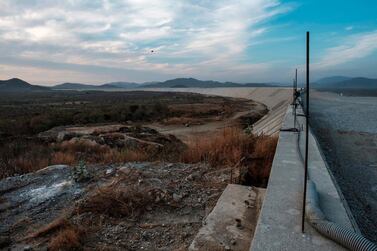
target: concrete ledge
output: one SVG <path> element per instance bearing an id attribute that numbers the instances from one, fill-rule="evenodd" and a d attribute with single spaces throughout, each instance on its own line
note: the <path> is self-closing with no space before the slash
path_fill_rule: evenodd
<path id="1" fill-rule="evenodd" d="M 255 233 L 250 250 L 255 251 L 264 250 L 343 250 L 345 249 L 332 241 L 327 239 L 318 233 L 306 222 L 306 234 L 301 233 L 301 218 L 304 169 L 299 154 L 297 146 L 297 133 L 291 132 L 280 132 L 278 145 L 274 159 L 268 186 Z M 352 229 L 353 227 L 341 199 L 326 167 L 326 165 L 321 155 L 313 135 L 310 133 L 309 150 L 309 174 L 311 179 L 316 183 L 319 194 L 321 207 L 327 218 L 332 221 L 342 226 Z M 293 128 L 293 118 L 291 106 L 286 113 L 282 128 Z M 298 116 L 298 121 L 304 125 L 304 118 Z M 304 140 L 300 141 L 303 145 Z"/>
<path id="2" fill-rule="evenodd" d="M 253 235 L 260 208 L 260 206 L 264 196 L 264 189 L 238 185 L 233 184 L 229 184 L 222 194 L 213 210 L 207 217 L 202 228 L 199 231 L 189 248 L 189 250 L 234 250 L 238 251 L 249 250 L 251 239 Z"/>

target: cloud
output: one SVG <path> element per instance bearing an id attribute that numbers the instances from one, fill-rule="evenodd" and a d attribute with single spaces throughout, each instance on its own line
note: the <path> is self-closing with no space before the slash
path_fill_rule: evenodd
<path id="1" fill-rule="evenodd" d="M 215 1 L 137 0 L 80 0 L 60 1 L 38 0 L 23 1 L 3 0 L 0 3 L 0 51 L 3 56 L 14 58 L 20 61 L 41 60 L 48 62 L 78 65 L 86 65 L 143 71 L 153 74 L 153 72 L 167 74 L 189 74 L 201 76 L 214 74 L 231 69 L 236 73 L 269 67 L 266 63 L 254 64 L 252 58 L 245 62 L 244 53 L 250 43 L 269 30 L 264 25 L 269 19 L 291 11 L 291 7 L 282 3 L 278 0 L 236 0 L 232 1 L 220 0 Z M 144 78 L 142 73 L 140 79 Z"/>
<path id="2" fill-rule="evenodd" d="M 344 38 L 342 44 L 327 49 L 323 57 L 317 62 L 312 66 L 316 69 L 321 69 L 329 67 L 333 67 L 339 65 L 358 59 L 363 58 L 372 54 L 377 50 L 377 30 L 371 32 L 355 34 Z"/>

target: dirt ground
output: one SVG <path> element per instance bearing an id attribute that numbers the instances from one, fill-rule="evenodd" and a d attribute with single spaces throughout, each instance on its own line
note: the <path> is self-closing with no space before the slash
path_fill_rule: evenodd
<path id="1" fill-rule="evenodd" d="M 156 130 L 164 134 L 173 134 L 184 142 L 187 142 L 192 136 L 197 135 L 203 135 L 217 131 L 227 127 L 236 126 L 247 127 L 248 123 L 252 124 L 256 122 L 260 119 L 266 114 L 268 110 L 263 104 L 257 103 L 251 102 L 253 103 L 246 103 L 244 107 L 240 108 L 240 111 L 233 112 L 229 117 L 219 117 L 213 118 L 209 120 L 199 120 L 195 123 L 191 124 L 184 124 L 184 123 L 165 125 L 167 124 L 157 123 L 148 124 L 147 126 Z"/>
<path id="2" fill-rule="evenodd" d="M 44 226 L 65 215 L 70 224 L 85 231 L 80 237 L 80 249 L 95 250 L 186 250 L 200 227 L 204 218 L 211 210 L 226 185 L 229 181 L 230 173 L 229 169 L 214 169 L 202 164 L 193 165 L 173 163 L 125 163 L 124 165 L 110 166 L 87 166 L 91 179 L 84 182 L 77 182 L 73 180 L 71 167 L 65 166 L 57 166 L 49 167 L 38 172 L 5 179 L 0 182 L 0 192 L 3 203 L 0 209 L 0 216 L 3 220 L 0 229 L 0 248 L 33 248 L 37 250 L 44 249 L 50 245 L 53 238 L 59 234 L 64 226 L 60 226 L 35 237 L 31 237 Z M 142 208 L 137 208 L 141 213 L 134 217 L 123 217 L 93 210 L 81 212 L 74 210 L 84 204 L 87 199 L 98 192 L 98 188 L 107 187 L 121 176 L 125 177 L 128 184 L 137 183 L 138 188 L 147 187 L 153 192 L 151 201 Z"/>

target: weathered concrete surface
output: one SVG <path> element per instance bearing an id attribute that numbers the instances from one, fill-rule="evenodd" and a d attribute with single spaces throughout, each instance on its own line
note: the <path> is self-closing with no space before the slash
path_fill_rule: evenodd
<path id="1" fill-rule="evenodd" d="M 192 251 L 197 250 L 232 250 L 239 251 L 246 250 L 249 248 L 256 224 L 259 212 L 264 196 L 265 189 L 238 185 L 234 184 L 229 184 L 222 194 L 213 210 L 207 217 L 202 228 L 201 228 L 188 249 Z"/>
<path id="2" fill-rule="evenodd" d="M 258 134 L 277 135 L 281 127 L 282 121 L 286 112 L 286 107 L 290 104 L 292 96 L 292 88 L 274 87 L 254 87 L 244 88 L 169 88 L 147 89 L 145 90 L 180 92 L 190 92 L 211 95 L 215 95 L 229 97 L 250 99 L 264 104 L 268 107 L 269 111 L 261 120 L 254 124 L 254 133 Z"/>
<path id="3" fill-rule="evenodd" d="M 301 233 L 301 218 L 304 169 L 299 154 L 297 146 L 297 133 L 291 132 L 280 132 L 279 141 L 276 151 L 268 186 L 252 244 L 250 250 L 255 251 L 264 250 L 345 250 L 341 246 L 319 234 L 306 222 L 305 234 Z M 310 133 L 309 146 L 309 173 L 310 179 L 316 183 L 319 194 L 320 204 L 323 211 L 328 219 L 342 226 L 353 229 L 353 226 L 337 190 L 330 176 L 313 135 Z M 283 125 L 283 128 L 289 128 L 293 127 L 293 118 L 291 106 L 287 111 Z M 298 117 L 298 121 L 304 125 L 304 117 Z M 304 137 L 301 142 L 303 147 Z"/>

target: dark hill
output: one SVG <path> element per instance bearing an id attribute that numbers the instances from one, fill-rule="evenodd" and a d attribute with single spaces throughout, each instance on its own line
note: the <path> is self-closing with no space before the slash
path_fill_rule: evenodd
<path id="1" fill-rule="evenodd" d="M 167 80 L 167 81 L 150 84 L 146 84 L 141 87 L 146 88 L 193 88 L 204 88 L 225 87 L 267 87 L 272 85 L 255 83 L 242 84 L 230 82 L 224 82 L 226 83 L 215 81 L 204 81 L 193 78 L 175 78 L 177 79 Z"/>
<path id="2" fill-rule="evenodd" d="M 90 85 L 78 83 L 62 83 L 64 84 L 59 84 L 52 87 L 53 89 L 60 90 L 83 90 L 94 89 L 98 89 L 99 87 L 94 85 Z"/>
<path id="3" fill-rule="evenodd" d="M 137 88 L 141 85 L 135 83 L 121 82 L 110 82 L 112 83 L 108 83 L 100 85 L 95 85 L 76 83 L 65 83 L 53 86 L 52 88 L 56 90 L 96 90 L 115 89 L 119 88 L 122 89 Z"/>
<path id="4" fill-rule="evenodd" d="M 325 78 L 328 80 L 317 82 L 314 86 L 315 88 L 324 89 L 361 89 L 376 90 L 377 88 L 377 79 L 373 79 L 360 77 L 354 78 L 348 78 L 344 80 L 342 80 L 337 77 L 333 78 Z"/>
<path id="5" fill-rule="evenodd" d="M 34 85 L 32 85 L 27 82 L 17 78 L 11 78 L 13 79 L 5 80 L 0 80 L 0 91 L 5 92 L 15 92 L 34 91 L 46 91 L 51 90 L 47 87 L 45 87 Z"/>
<path id="6" fill-rule="evenodd" d="M 333 77 L 328 77 L 320 79 L 317 82 L 316 80 L 316 84 L 321 85 L 323 85 L 337 83 L 351 79 L 350 77 L 340 76 L 331 76 Z"/>
<path id="7" fill-rule="evenodd" d="M 112 83 L 107 83 L 100 86 L 102 88 L 121 88 L 128 89 L 137 88 L 141 86 L 140 84 L 129 82 L 110 82 Z"/>

